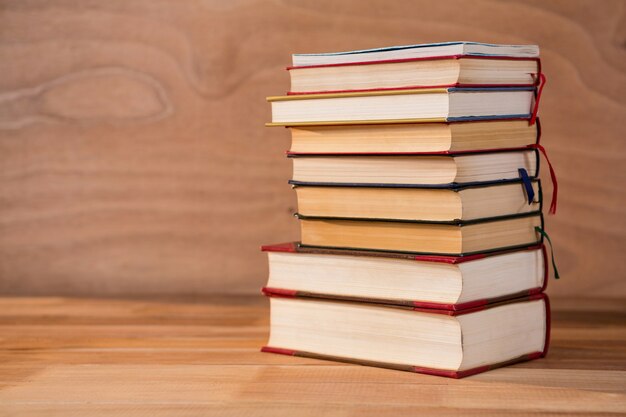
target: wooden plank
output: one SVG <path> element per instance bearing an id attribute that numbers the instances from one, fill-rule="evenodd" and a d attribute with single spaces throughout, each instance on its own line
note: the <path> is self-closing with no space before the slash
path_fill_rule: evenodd
<path id="1" fill-rule="evenodd" d="M 555 295 L 625 297 L 625 263 L 619 262 L 626 240 L 624 183 L 625 90 L 626 53 L 621 44 L 624 1 L 472 1 L 399 0 L 363 0 L 296 2 L 121 1 L 75 0 L 42 1 L 0 0 L 0 292 L 7 294 L 190 294 L 222 292 L 256 293 L 266 278 L 266 259 L 258 250 L 259 244 L 296 239 L 295 198 L 286 183 L 291 165 L 282 155 L 289 141 L 287 130 L 262 128 L 270 116 L 264 96 L 282 94 L 288 89 L 288 77 L 282 68 L 290 63 L 290 53 L 333 51 L 387 45 L 462 39 L 502 43 L 539 43 L 548 80 L 542 101 L 543 140 L 560 177 L 559 215 L 547 219 L 548 229 L 554 239 L 563 280 L 549 286 Z"/>

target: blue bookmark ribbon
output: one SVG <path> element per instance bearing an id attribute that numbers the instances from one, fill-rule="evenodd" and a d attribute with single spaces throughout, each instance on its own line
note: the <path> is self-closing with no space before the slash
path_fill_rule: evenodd
<path id="1" fill-rule="evenodd" d="M 532 183 L 526 169 L 522 168 L 518 169 L 519 174 L 524 186 L 528 200 L 528 205 L 531 205 L 533 203 L 535 195 L 534 189 L 532 185 Z"/>

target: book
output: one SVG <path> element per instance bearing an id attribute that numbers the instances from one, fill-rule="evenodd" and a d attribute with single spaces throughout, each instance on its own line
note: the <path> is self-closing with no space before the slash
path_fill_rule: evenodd
<path id="1" fill-rule="evenodd" d="M 453 56 L 442 58 L 418 58 L 406 60 L 395 60 L 294 67 L 288 67 L 291 83 L 290 94 L 357 91 L 372 91 L 388 89 L 398 89 L 432 87 L 481 87 L 506 85 L 511 86 L 533 86 L 536 82 L 540 67 L 539 58 L 525 58 Z"/>
<path id="2" fill-rule="evenodd" d="M 528 184 L 532 189 L 530 197 L 523 183 L 497 183 L 492 185 L 449 188 L 385 187 L 306 186 L 293 186 L 297 195 L 298 213 L 307 217 L 318 217 L 364 219 L 402 220 L 448 222 L 504 217 L 541 211 L 542 201 L 541 185 L 538 179 Z"/>
<path id="3" fill-rule="evenodd" d="M 332 360 L 456 378 L 463 377 L 513 363 L 545 356 L 549 343 L 550 318 L 548 298 L 542 293 L 524 298 L 516 299 L 504 303 L 455 311 L 394 306 L 280 296 L 270 296 L 271 314 L 270 338 L 263 351 L 290 355 Z"/>
<path id="4" fill-rule="evenodd" d="M 414 185 L 448 187 L 452 185 L 486 183 L 497 181 L 515 181 L 520 179 L 519 168 L 524 169 L 530 178 L 535 178 L 538 174 L 539 164 L 537 151 L 530 149 L 520 149 L 522 150 L 479 153 L 431 155 L 311 155 L 289 154 L 293 162 L 293 174 L 291 183 L 297 185 L 341 185 L 363 186 L 372 185 L 384 185 L 391 186 Z"/>
<path id="5" fill-rule="evenodd" d="M 535 45 L 508 45 L 461 41 L 396 46 L 340 52 L 324 53 L 292 54 L 292 60 L 293 66 L 327 65 L 357 62 L 365 62 L 383 60 L 392 60 L 463 55 L 476 56 L 501 56 L 535 58 L 539 56 L 539 47 Z"/>
<path id="6" fill-rule="evenodd" d="M 300 216 L 301 238 L 302 245 L 350 249 L 363 249 L 447 255 L 466 255 L 528 246 L 541 243 L 543 239 L 535 228 L 542 228 L 543 219 L 540 212 L 503 219 L 462 222 L 438 223 L 406 221 L 362 220 L 316 218 Z"/>
<path id="7" fill-rule="evenodd" d="M 269 279 L 263 292 L 268 295 L 286 295 L 302 297 L 358 301 L 441 309 L 458 310 L 492 303 L 511 298 L 538 293 L 544 290 L 547 283 L 547 267 L 545 248 L 540 244 L 513 251 L 506 251 L 462 257 L 456 256 L 429 256 L 392 252 L 373 252 L 303 247 L 297 242 L 282 244 L 265 246 L 261 249 L 267 253 L 269 262 Z"/>
<path id="8" fill-rule="evenodd" d="M 527 120 L 502 120 L 446 123 L 410 123 L 362 125 L 299 126 L 290 128 L 292 141 L 289 153 L 302 154 L 383 154 L 406 153 L 457 153 L 462 152 L 520 148 L 538 143 L 539 135 L 538 123 L 529 124 Z"/>
<path id="9" fill-rule="evenodd" d="M 532 107 L 535 87 L 485 88 L 451 88 L 443 88 L 340 93 L 332 94 L 309 94 L 268 97 L 272 110 L 272 121 L 268 126 L 291 126 L 317 124 L 381 123 L 414 121 L 429 122 L 440 122 L 491 119 L 530 119 L 533 112 Z"/>

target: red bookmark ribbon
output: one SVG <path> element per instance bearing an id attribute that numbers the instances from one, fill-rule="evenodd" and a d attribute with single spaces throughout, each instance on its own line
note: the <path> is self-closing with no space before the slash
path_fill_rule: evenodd
<path id="1" fill-rule="evenodd" d="M 544 87 L 546 83 L 546 78 L 544 74 L 540 72 L 537 76 L 538 78 L 537 91 L 535 96 L 533 108 L 531 113 L 531 117 L 528 124 L 532 125 L 536 123 L 537 117 L 541 95 Z"/>

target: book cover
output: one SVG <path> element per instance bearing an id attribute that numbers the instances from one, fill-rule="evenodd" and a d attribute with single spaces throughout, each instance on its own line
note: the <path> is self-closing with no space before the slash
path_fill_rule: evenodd
<path id="1" fill-rule="evenodd" d="M 537 92 L 537 88 L 533 86 L 527 87 L 459 87 L 435 88 L 402 89 L 380 90 L 376 91 L 331 93 L 303 94 L 267 97 L 267 101 L 271 103 L 305 100 L 321 100 L 379 96 L 437 94 L 467 93 L 476 92 L 482 93 L 491 92 L 513 92 L 528 91 Z M 334 120 L 312 121 L 275 121 L 266 123 L 267 127 L 278 126 L 313 126 L 359 124 L 404 123 L 424 123 L 492 120 L 516 120 L 523 119 L 535 122 L 537 102 L 527 112 L 516 114 L 492 115 L 435 117 L 411 118 L 382 118 L 358 120 Z"/>
<path id="2" fill-rule="evenodd" d="M 286 95 L 327 94 L 331 94 L 351 92 L 366 92 L 419 89 L 422 88 L 431 88 L 468 87 L 472 88 L 511 87 L 532 87 L 537 85 L 542 71 L 540 58 L 536 57 L 524 57 L 484 55 L 466 54 L 449 55 L 388 59 L 320 64 L 293 66 L 285 67 L 288 72 L 297 72 L 298 70 L 320 68 L 344 67 L 389 64 L 395 64 L 430 61 L 476 59 L 500 60 L 509 61 L 531 61 L 536 63 L 536 71 L 532 75 L 535 81 L 527 83 L 520 83 L 516 84 L 508 83 L 483 83 L 479 84 L 465 83 L 458 82 L 454 83 L 434 85 L 411 85 L 400 87 L 384 87 L 376 88 L 322 91 L 289 91 Z"/>
<path id="3" fill-rule="evenodd" d="M 527 172 L 525 177 L 487 181 L 454 182 L 443 184 L 418 184 L 370 183 L 342 182 L 328 182 L 310 181 L 288 180 L 288 183 L 295 186 L 327 186 L 362 187 L 379 187 L 402 188 L 432 188 L 456 190 L 460 190 L 465 188 L 486 186 L 510 183 L 525 182 L 531 181 L 537 179 L 540 174 L 540 156 L 537 148 L 521 148 L 515 149 L 499 150 L 495 152 L 482 151 L 478 152 L 471 152 L 474 154 L 516 152 L 533 150 L 535 161 L 535 172 Z M 312 157 L 310 158 L 329 156 L 325 154 L 303 154 L 289 153 L 286 155 L 290 158 Z M 430 155 L 438 157 L 452 157 L 462 154 L 456 153 L 450 153 L 432 154 L 420 154 L 415 156 L 426 156 Z M 399 156 L 399 158 L 408 154 L 368 154 L 368 156 L 383 156 L 388 157 Z M 336 155 L 339 157 L 360 156 L 355 154 Z"/>
<path id="4" fill-rule="evenodd" d="M 397 306 L 392 308 L 403 308 L 430 314 L 441 314 L 451 316 L 458 316 L 488 309 L 511 303 L 543 299 L 545 303 L 546 319 L 545 332 L 545 341 L 543 350 L 527 354 L 502 362 L 494 363 L 474 368 L 457 371 L 416 366 L 408 364 L 404 365 L 384 362 L 362 360 L 346 357 L 341 357 L 288 349 L 277 346 L 265 346 L 260 349 L 263 352 L 325 360 L 335 361 L 404 371 L 458 379 L 517 363 L 545 357 L 549 349 L 551 319 L 549 298 L 544 292 L 493 304 L 468 308 L 455 311 L 440 309 L 428 309 Z M 287 295 L 267 294 L 272 297 L 284 297 Z"/>
<path id="5" fill-rule="evenodd" d="M 364 256 L 407 260 L 421 262 L 430 262 L 452 264 L 459 264 L 518 251 L 530 251 L 541 249 L 544 264 L 543 273 L 543 286 L 529 289 L 523 292 L 511 294 L 491 299 L 482 299 L 461 303 L 452 304 L 420 301 L 421 300 L 409 300 L 403 301 L 381 298 L 372 298 L 341 296 L 282 288 L 262 287 L 262 293 L 269 296 L 279 296 L 313 298 L 330 299 L 349 301 L 371 302 L 379 304 L 400 305 L 423 309 L 430 309 L 456 311 L 499 303 L 505 300 L 541 293 L 547 288 L 549 271 L 546 248 L 543 243 L 512 250 L 504 250 L 493 252 L 462 256 L 423 255 L 398 252 L 374 251 L 347 249 L 338 249 L 302 246 L 299 242 L 288 242 L 279 244 L 262 246 L 261 250 L 265 252 L 278 252 L 346 256 Z"/>

